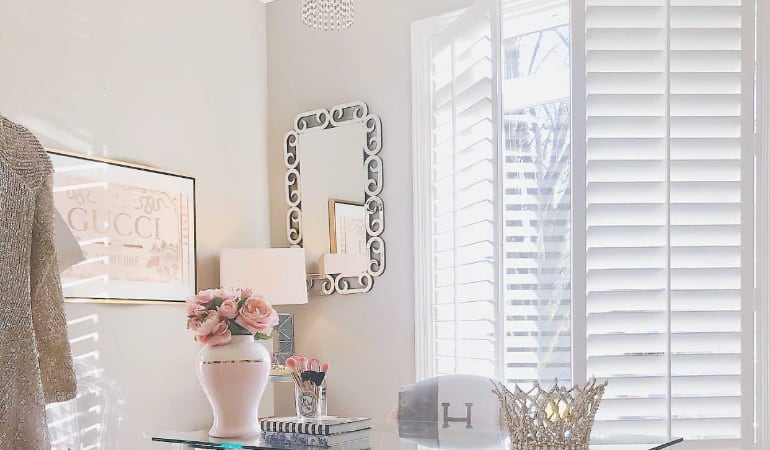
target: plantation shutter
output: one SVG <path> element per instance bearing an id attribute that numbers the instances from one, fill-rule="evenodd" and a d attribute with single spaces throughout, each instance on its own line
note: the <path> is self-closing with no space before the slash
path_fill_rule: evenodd
<path id="1" fill-rule="evenodd" d="M 497 179 L 496 175 L 495 76 L 495 64 L 490 1 L 481 0 L 465 11 L 431 41 L 431 169 L 431 250 L 433 310 L 433 375 L 458 373 L 475 374 L 495 377 L 497 370 L 497 289 L 495 204 Z"/>
<path id="2" fill-rule="evenodd" d="M 696 441 L 691 448 L 749 448 L 752 441 L 752 349 L 751 296 L 753 261 L 751 142 L 752 133 L 753 5 L 736 0 L 585 0 L 586 92 L 586 341 L 587 375 L 610 380 L 594 429 L 599 434 L 629 433 L 682 436 Z"/>

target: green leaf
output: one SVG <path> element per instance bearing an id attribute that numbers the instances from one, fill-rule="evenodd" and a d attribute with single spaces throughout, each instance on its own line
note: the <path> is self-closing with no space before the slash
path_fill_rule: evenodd
<path id="1" fill-rule="evenodd" d="M 254 338 L 256 340 L 268 340 L 272 339 L 272 332 L 270 335 L 259 333 L 255 333 Z"/>
<path id="2" fill-rule="evenodd" d="M 229 323 L 228 327 L 232 334 L 235 335 L 251 335 L 251 333 L 246 329 L 241 326 L 234 321 L 236 320 L 230 320 Z"/>
<path id="3" fill-rule="evenodd" d="M 224 299 L 218 297 L 213 299 L 212 306 L 213 308 L 217 308 L 223 303 Z"/>

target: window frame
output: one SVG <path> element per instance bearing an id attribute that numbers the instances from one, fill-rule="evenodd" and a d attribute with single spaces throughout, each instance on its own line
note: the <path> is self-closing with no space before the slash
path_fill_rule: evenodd
<path id="1" fill-rule="evenodd" d="M 417 381 L 431 377 L 434 372 L 434 361 L 432 349 L 433 334 L 432 281 L 428 276 L 417 276 L 417 272 L 429 273 L 433 270 L 431 241 L 425 237 L 431 234 L 431 218 L 429 212 L 431 207 L 430 180 L 428 176 L 431 172 L 430 77 L 429 39 L 452 19 L 452 15 L 443 15 L 436 18 L 430 18 L 415 22 L 411 25 L 412 109 L 412 137 L 413 157 L 412 162 L 413 176 L 413 239 L 415 275 L 414 279 L 415 317 L 415 368 Z M 461 10 L 453 14 L 461 14 Z"/>
<path id="2" fill-rule="evenodd" d="M 756 39 L 757 75 L 757 97 L 756 167 L 755 173 L 756 193 L 756 240 L 755 244 L 756 252 L 755 336 L 756 347 L 755 396 L 755 448 L 762 449 L 770 446 L 770 426 L 761 426 L 770 423 L 770 279 L 767 275 L 770 271 L 770 2 L 760 0 L 757 4 L 757 35 Z"/>
<path id="3" fill-rule="evenodd" d="M 432 167 L 430 121 L 431 90 L 430 85 L 430 38 L 466 10 L 462 9 L 451 13 L 414 22 L 411 26 L 412 93 L 413 201 L 413 240 L 415 273 L 420 267 L 425 274 L 433 271 L 431 239 L 427 238 L 431 233 L 431 183 L 429 175 Z M 435 370 L 432 346 L 434 336 L 432 324 L 434 315 L 432 305 L 433 283 L 429 276 L 414 276 L 415 311 L 415 365 L 417 382 L 431 377 Z"/>
<path id="4" fill-rule="evenodd" d="M 586 205 L 587 197 L 587 182 L 585 166 L 586 156 L 586 114 L 587 110 L 586 95 L 586 63 L 585 18 L 586 0 L 570 0 L 570 59 L 572 120 L 571 125 L 572 138 L 571 155 L 571 197 L 572 201 L 571 216 L 572 242 L 571 285 L 572 289 L 571 296 L 571 334 L 572 378 L 575 385 L 585 385 L 587 381 L 587 328 L 586 311 L 587 291 L 586 268 L 586 207 L 577 208 L 573 205 Z M 580 162 L 580 170 L 576 170 L 576 161 Z M 577 185 L 582 189 L 574 189 Z M 582 14 L 575 13 L 582 10 Z"/>

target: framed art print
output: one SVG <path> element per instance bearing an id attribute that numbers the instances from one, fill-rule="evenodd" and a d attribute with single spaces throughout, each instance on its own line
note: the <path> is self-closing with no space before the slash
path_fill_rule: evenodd
<path id="1" fill-rule="evenodd" d="M 329 199 L 329 206 L 330 240 L 330 253 L 343 253 L 364 254 L 368 253 L 367 243 L 366 216 L 366 210 L 363 203 L 351 202 L 334 199 Z"/>
<path id="2" fill-rule="evenodd" d="M 118 302 L 126 303 L 164 301 L 179 302 L 196 293 L 195 202 L 195 178 L 143 166 L 48 149 L 54 168 L 54 201 L 56 210 L 80 246 L 85 259 L 61 273 L 64 297 L 69 301 Z"/>

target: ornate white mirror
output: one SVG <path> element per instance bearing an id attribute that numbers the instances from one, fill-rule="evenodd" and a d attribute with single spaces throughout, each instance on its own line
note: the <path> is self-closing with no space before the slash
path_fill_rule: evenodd
<path id="1" fill-rule="evenodd" d="M 367 105 L 360 101 L 302 113 L 295 118 L 294 127 L 285 137 L 284 159 L 286 164 L 287 238 L 292 247 L 301 247 L 305 249 L 309 288 L 326 295 L 334 293 L 347 294 L 367 292 L 372 289 L 375 277 L 381 276 L 385 269 L 385 244 L 381 236 L 384 229 L 383 203 L 380 196 L 383 186 L 382 161 L 379 155 L 382 147 L 381 118 L 369 113 Z"/>

